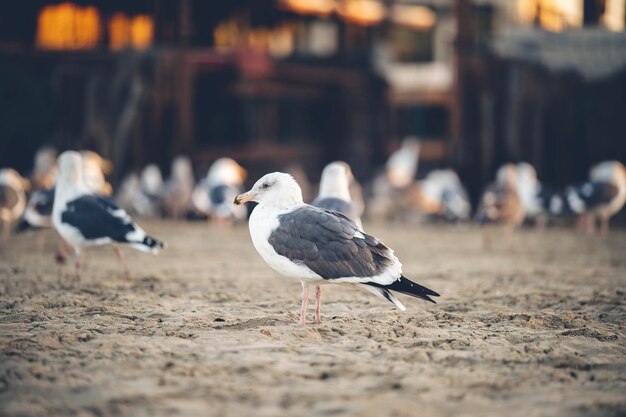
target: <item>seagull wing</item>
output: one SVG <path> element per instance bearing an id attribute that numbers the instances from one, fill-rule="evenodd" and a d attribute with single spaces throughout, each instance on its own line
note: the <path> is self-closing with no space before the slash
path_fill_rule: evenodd
<path id="1" fill-rule="evenodd" d="M 277 253 L 297 263 L 303 264 L 325 279 L 353 278 L 359 282 L 367 282 L 367 278 L 374 280 L 376 276 L 383 274 L 392 266 L 398 266 L 398 275 L 380 283 L 387 284 L 401 276 L 399 262 L 391 250 L 376 238 L 359 231 L 352 221 L 340 214 L 307 205 L 285 214 L 279 215 L 279 225 L 269 237 L 269 242 Z"/>

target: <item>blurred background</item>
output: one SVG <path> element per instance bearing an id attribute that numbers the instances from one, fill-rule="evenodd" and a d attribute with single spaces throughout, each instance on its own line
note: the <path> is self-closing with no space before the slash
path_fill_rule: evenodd
<path id="1" fill-rule="evenodd" d="M 408 135 L 421 139 L 419 171 L 452 166 L 463 180 L 474 203 L 501 163 L 527 161 L 535 166 L 542 181 L 558 187 L 584 180 L 591 165 L 605 159 L 626 160 L 626 0 L 139 0 L 84 0 L 68 2 L 35 0 L 5 3 L 0 9 L 0 164 L 26 173 L 32 168 L 34 152 L 43 145 L 94 150 L 113 162 L 111 181 L 116 186 L 126 173 L 154 162 L 168 175 L 174 155 L 189 155 L 197 174 L 202 176 L 213 161 L 222 156 L 232 157 L 248 169 L 251 182 L 268 171 L 298 164 L 316 182 L 325 163 L 339 159 L 349 163 L 357 180 L 369 180 Z"/>

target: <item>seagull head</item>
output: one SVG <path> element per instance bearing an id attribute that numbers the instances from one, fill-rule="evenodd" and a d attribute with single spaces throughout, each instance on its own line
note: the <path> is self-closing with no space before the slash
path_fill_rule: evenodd
<path id="1" fill-rule="evenodd" d="M 607 182 L 611 182 L 619 186 L 626 186 L 626 169 L 622 163 L 618 161 L 605 161 L 593 166 L 590 171 L 590 178 L 592 181 Z"/>
<path id="2" fill-rule="evenodd" d="M 66 184 L 78 184 L 82 183 L 83 177 L 83 159 L 80 153 L 75 151 L 66 151 L 59 156 L 57 161 L 59 169 L 58 176 L 58 182 Z"/>
<path id="3" fill-rule="evenodd" d="M 519 188 L 518 187 L 518 179 L 517 166 L 512 163 L 507 163 L 499 168 L 496 174 L 496 183 L 505 186 L 515 189 Z"/>
<path id="4" fill-rule="evenodd" d="M 210 184 L 215 184 L 217 185 L 221 184 L 239 186 L 243 184 L 247 176 L 247 171 L 234 160 L 230 158 L 218 158 L 211 166 L 207 174 L 207 182 Z"/>
<path id="5" fill-rule="evenodd" d="M 16 171 L 10 168 L 0 169 L 0 183 L 7 185 L 17 190 L 30 191 L 30 181 L 23 177 Z"/>
<path id="6" fill-rule="evenodd" d="M 158 166 L 154 164 L 150 164 L 144 168 L 141 174 L 141 186 L 143 190 L 150 194 L 156 195 L 160 193 L 163 186 L 163 180 L 161 172 Z"/>
<path id="7" fill-rule="evenodd" d="M 187 184 L 188 183 L 193 183 L 193 170 L 191 162 L 189 158 L 185 156 L 179 155 L 174 158 L 172 163 L 171 170 L 171 174 L 172 178 L 181 183 Z"/>
<path id="8" fill-rule="evenodd" d="M 346 201 L 351 201 L 349 186 L 353 176 L 350 167 L 347 163 L 341 161 L 337 161 L 329 164 L 325 167 L 322 173 L 320 184 L 319 196 L 324 198 L 328 197 L 339 198 Z"/>
<path id="9" fill-rule="evenodd" d="M 104 175 L 108 175 L 112 173 L 113 169 L 113 163 L 109 160 L 104 158 L 96 152 L 92 151 L 85 150 L 80 152 L 82 154 L 84 170 L 88 170 L 99 171 Z"/>
<path id="10" fill-rule="evenodd" d="M 259 179 L 254 185 L 251 190 L 237 196 L 234 201 L 234 205 L 239 205 L 249 201 L 257 202 L 261 205 L 270 206 L 278 208 L 289 208 L 303 203 L 301 190 L 299 186 L 292 176 L 288 174 L 279 172 L 275 172 L 266 175 Z"/>

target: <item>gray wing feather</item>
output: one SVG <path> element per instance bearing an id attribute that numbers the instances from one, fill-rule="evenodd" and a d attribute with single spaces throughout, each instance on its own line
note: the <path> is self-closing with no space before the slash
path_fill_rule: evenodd
<path id="1" fill-rule="evenodd" d="M 380 274 L 393 263 L 392 253 L 384 244 L 373 237 L 359 231 L 352 221 L 340 214 L 310 206 L 306 206 L 279 216 L 279 226 L 272 233 L 269 238 L 269 242 L 277 253 L 295 262 L 304 264 L 317 274 L 326 279 L 332 279 L 348 277 L 370 277 Z"/>

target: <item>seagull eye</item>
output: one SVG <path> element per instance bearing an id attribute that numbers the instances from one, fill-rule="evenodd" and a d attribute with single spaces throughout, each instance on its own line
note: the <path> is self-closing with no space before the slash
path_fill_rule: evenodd
<path id="1" fill-rule="evenodd" d="M 263 189 L 267 189 L 269 188 L 269 184 L 268 183 L 264 183 L 261 188 Z"/>

